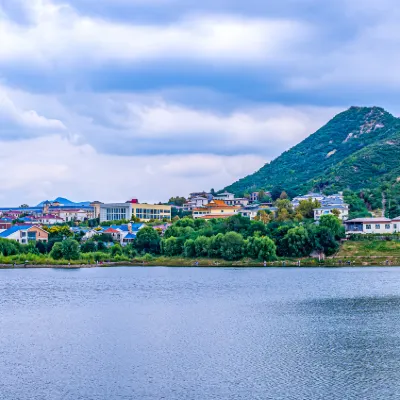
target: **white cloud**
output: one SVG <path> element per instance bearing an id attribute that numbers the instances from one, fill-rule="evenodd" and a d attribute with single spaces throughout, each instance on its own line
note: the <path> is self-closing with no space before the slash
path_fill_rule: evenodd
<path id="1" fill-rule="evenodd" d="M 65 125 L 59 120 L 45 117 L 32 109 L 23 109 L 17 106 L 8 95 L 7 91 L 0 87 L 0 122 L 3 128 L 0 131 L 0 138 L 4 135 L 11 139 L 10 133 L 14 133 L 17 137 L 21 136 L 42 135 L 48 132 L 53 132 L 61 131 L 66 129 Z"/>
<path id="2" fill-rule="evenodd" d="M 127 62 L 150 60 L 159 58 L 167 59 L 204 60 L 222 62 L 226 61 L 242 64 L 252 64 L 256 62 L 269 62 L 275 64 L 281 60 L 290 58 L 288 55 L 295 50 L 294 46 L 306 38 L 308 34 L 308 28 L 301 23 L 291 20 L 258 19 L 227 15 L 198 15 L 184 17 L 176 23 L 160 25 L 152 24 L 136 24 L 118 23 L 79 15 L 74 9 L 67 5 L 56 5 L 47 0 L 32 0 L 29 11 L 32 19 L 32 25 L 19 25 L 3 17 L 0 22 L 0 35 L 2 42 L 0 49 L 0 62 L 17 62 L 26 61 L 50 68 L 67 68 L 79 64 L 87 67 L 91 63 L 100 64 L 106 62 L 120 61 Z"/>
<path id="3" fill-rule="evenodd" d="M 156 156 L 149 157 L 139 156 L 123 157 L 99 154 L 89 145 L 76 146 L 59 136 L 52 136 L 17 142 L 0 142 L 0 170 L 5 171 L 11 164 L 13 168 L 6 174 L 0 174 L 0 185 L 2 192 L 0 203 L 4 206 L 18 205 L 22 202 L 35 204 L 42 200 L 62 196 L 77 200 L 124 201 L 133 197 L 150 202 L 166 201 L 171 195 L 185 195 L 191 191 L 222 187 L 262 166 L 263 162 L 262 157 L 202 155 Z M 192 173 L 196 171 L 203 171 L 196 175 L 194 180 Z"/>

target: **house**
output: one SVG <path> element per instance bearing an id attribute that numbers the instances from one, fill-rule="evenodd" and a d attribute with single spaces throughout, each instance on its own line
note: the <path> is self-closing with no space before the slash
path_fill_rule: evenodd
<path id="1" fill-rule="evenodd" d="M 240 208 L 239 206 L 233 206 L 227 205 L 224 200 L 213 199 L 205 206 L 193 209 L 193 218 L 201 218 L 205 219 L 218 218 L 226 218 L 237 214 Z"/>
<path id="2" fill-rule="evenodd" d="M 155 220 L 171 219 L 171 211 L 172 209 L 170 205 L 164 205 L 160 204 L 156 205 L 138 203 L 137 199 L 132 199 L 131 201 L 124 203 L 100 204 L 100 222 L 123 220 L 130 220 L 134 217 L 144 221 Z"/>
<path id="3" fill-rule="evenodd" d="M 248 205 L 250 206 L 246 206 L 239 209 L 239 213 L 243 216 L 249 218 L 250 220 L 254 220 L 260 210 L 260 207 L 257 205 Z"/>
<path id="4" fill-rule="evenodd" d="M 21 225 L 19 226 L 14 226 L 0 233 L 0 238 L 2 238 L 10 240 L 14 240 L 22 244 L 26 244 L 32 241 L 37 241 L 48 242 L 48 232 L 47 232 L 38 226 L 34 225 Z"/>
<path id="5" fill-rule="evenodd" d="M 45 225 L 49 225 L 60 224 L 64 223 L 64 220 L 61 218 L 53 214 L 46 214 L 39 217 L 35 217 L 34 220 L 35 223 L 37 223 Z"/>
<path id="6" fill-rule="evenodd" d="M 8 219 L 0 219 L 0 230 L 5 230 L 11 228 L 12 224 L 12 221 Z"/>
<path id="7" fill-rule="evenodd" d="M 224 201 L 226 205 L 233 206 L 246 206 L 249 204 L 250 200 L 247 198 L 235 198 L 234 194 L 228 192 L 224 192 L 214 196 L 214 200 L 220 200 Z"/>
<path id="8" fill-rule="evenodd" d="M 183 206 L 183 211 L 188 212 L 192 211 L 194 208 L 198 208 L 204 206 L 208 204 L 209 200 L 207 197 L 199 196 L 195 196 L 197 197 L 191 197 Z"/>
<path id="9" fill-rule="evenodd" d="M 369 218 L 358 218 L 344 221 L 345 226 L 346 234 L 389 234 L 398 232 L 400 227 L 400 217 L 393 220 L 383 217 L 371 217 Z"/>
<path id="10" fill-rule="evenodd" d="M 314 220 L 317 221 L 322 217 L 320 216 L 334 214 L 334 210 L 336 210 L 339 212 L 338 217 L 340 220 L 344 221 L 348 219 L 349 213 L 349 207 L 346 203 L 341 205 L 337 205 L 321 206 L 321 208 L 318 208 L 314 209 Z"/>

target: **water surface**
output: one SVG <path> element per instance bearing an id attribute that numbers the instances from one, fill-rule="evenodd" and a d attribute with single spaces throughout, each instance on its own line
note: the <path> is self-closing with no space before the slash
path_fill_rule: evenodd
<path id="1" fill-rule="evenodd" d="M 206 268 L 131 268 L 0 270 L 0 399 L 15 400 L 21 399 L 106 400 L 127 399 L 241 399 L 400 399 L 400 268 L 356 268 L 326 269 L 256 268 L 252 269 Z"/>

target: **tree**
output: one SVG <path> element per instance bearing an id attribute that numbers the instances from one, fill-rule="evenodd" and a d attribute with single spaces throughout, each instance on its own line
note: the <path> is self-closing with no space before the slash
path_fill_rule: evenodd
<path id="1" fill-rule="evenodd" d="M 118 242 L 111 247 L 111 253 L 112 257 L 121 256 L 123 254 L 123 250 L 121 245 Z"/>
<path id="2" fill-rule="evenodd" d="M 297 257 L 306 256 L 310 254 L 311 250 L 311 241 L 307 230 L 303 226 L 299 226 L 294 228 L 291 228 L 283 238 L 281 244 L 282 251 L 286 256 Z"/>
<path id="3" fill-rule="evenodd" d="M 263 236 L 265 237 L 250 237 L 247 241 L 245 249 L 246 255 L 250 257 L 250 258 L 268 261 L 272 260 L 276 258 L 276 246 L 274 242 L 269 237 Z"/>
<path id="4" fill-rule="evenodd" d="M 275 186 L 271 191 L 271 197 L 273 201 L 278 200 L 283 191 L 283 188 L 280 186 Z"/>
<path id="5" fill-rule="evenodd" d="M 313 219 L 314 217 L 314 209 L 319 208 L 321 207 L 321 203 L 319 201 L 311 199 L 300 201 L 298 206 L 296 209 L 296 213 L 300 213 L 304 218 Z"/>
<path id="6" fill-rule="evenodd" d="M 182 247 L 179 242 L 177 238 L 172 236 L 166 239 L 162 239 L 161 244 L 161 253 L 167 256 L 176 256 L 181 254 L 182 252 Z"/>
<path id="7" fill-rule="evenodd" d="M 89 241 L 85 241 L 81 246 L 81 250 L 83 254 L 84 253 L 95 252 L 97 249 L 96 243 L 92 240 L 87 240 Z"/>
<path id="8" fill-rule="evenodd" d="M 337 252 L 339 248 L 339 243 L 335 239 L 334 235 L 328 227 L 324 226 L 318 226 L 315 233 L 314 238 L 314 244 L 313 246 L 315 250 L 324 252 L 327 256 L 331 256 Z"/>
<path id="9" fill-rule="evenodd" d="M 159 234 L 151 227 L 145 227 L 140 229 L 136 236 L 135 245 L 136 249 L 140 252 L 152 253 L 157 254 L 160 252 L 160 244 L 161 240 Z"/>
<path id="10" fill-rule="evenodd" d="M 211 239 L 205 236 L 200 236 L 196 238 L 194 242 L 195 246 L 195 250 L 196 256 L 200 257 L 204 257 L 208 256 L 209 250 L 210 240 Z"/>
<path id="11" fill-rule="evenodd" d="M 224 259 L 229 260 L 237 260 L 241 258 L 243 253 L 244 241 L 243 237 L 241 234 L 234 232 L 229 232 L 224 235 L 222 241 L 221 254 Z"/>
<path id="12" fill-rule="evenodd" d="M 62 243 L 60 242 L 55 242 L 50 253 L 50 257 L 51 257 L 55 260 L 59 260 L 63 258 Z"/>
<path id="13" fill-rule="evenodd" d="M 186 198 L 177 196 L 176 197 L 172 197 L 170 198 L 168 203 L 171 204 L 181 207 L 186 202 Z"/>
<path id="14" fill-rule="evenodd" d="M 224 235 L 221 233 L 216 234 L 218 235 L 213 236 L 210 238 L 209 247 L 209 256 L 218 258 L 221 257 L 222 242 L 223 240 Z"/>
<path id="15" fill-rule="evenodd" d="M 290 219 L 290 215 L 288 210 L 284 208 L 278 211 L 278 212 L 276 220 L 280 222 L 282 222 L 286 221 Z"/>
<path id="16" fill-rule="evenodd" d="M 172 218 L 172 222 L 176 222 L 180 220 L 180 217 L 177 215 Z"/>
<path id="17" fill-rule="evenodd" d="M 45 243 L 42 241 L 36 241 L 36 244 L 35 245 L 38 250 L 40 254 L 46 254 L 47 250 L 47 248 L 46 243 Z"/>
<path id="18" fill-rule="evenodd" d="M 79 243 L 75 240 L 71 239 L 67 239 L 62 242 L 61 243 L 61 247 L 63 258 L 69 260 L 75 260 L 79 259 L 80 255 L 80 250 Z"/>
<path id="19" fill-rule="evenodd" d="M 340 211 L 337 209 L 333 209 L 332 212 L 332 214 L 338 218 L 340 217 Z"/>
<path id="20" fill-rule="evenodd" d="M 344 235 L 344 229 L 342 224 L 340 220 L 335 216 L 331 214 L 327 214 L 329 215 L 325 215 L 321 216 L 319 223 L 319 226 L 328 228 L 331 231 L 335 238 L 339 239 L 343 237 Z"/>
<path id="21" fill-rule="evenodd" d="M 190 258 L 190 257 L 194 257 L 196 254 L 195 244 L 194 240 L 190 239 L 189 239 L 185 241 L 184 246 L 184 256 Z"/>
<path id="22" fill-rule="evenodd" d="M 265 236 L 260 238 L 259 237 L 260 241 L 259 249 L 258 258 L 262 260 L 269 261 L 276 259 L 276 252 L 277 248 L 273 240 L 268 237 Z"/>
<path id="23" fill-rule="evenodd" d="M 285 191 L 281 191 L 283 192 L 281 193 L 279 198 L 282 200 L 287 199 L 288 199 L 288 196 L 286 192 Z"/>
<path id="24" fill-rule="evenodd" d="M 264 210 L 259 210 L 257 213 L 256 217 L 253 219 L 256 221 L 260 221 L 264 223 L 264 224 L 268 224 L 270 222 L 271 218 L 271 214 L 269 214 Z"/>

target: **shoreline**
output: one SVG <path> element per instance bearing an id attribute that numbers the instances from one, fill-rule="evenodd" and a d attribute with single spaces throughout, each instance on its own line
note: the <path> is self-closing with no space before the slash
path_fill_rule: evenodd
<path id="1" fill-rule="evenodd" d="M 391 256 L 383 257 L 385 256 L 354 256 L 346 258 L 330 257 L 320 262 L 316 259 L 310 258 L 302 259 L 290 259 L 267 262 L 265 266 L 263 262 L 251 260 L 231 261 L 207 259 L 181 259 L 161 257 L 150 261 L 128 261 L 110 262 L 99 264 L 85 264 L 81 263 L 67 264 L 28 264 L 0 264 L 0 269 L 70 269 L 124 267 L 168 267 L 187 268 L 191 267 L 206 268 L 266 268 L 270 267 L 281 268 L 289 267 L 302 268 L 331 268 L 354 267 L 400 267 L 400 258 Z M 300 265 L 297 263 L 300 260 Z"/>

